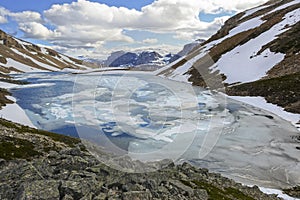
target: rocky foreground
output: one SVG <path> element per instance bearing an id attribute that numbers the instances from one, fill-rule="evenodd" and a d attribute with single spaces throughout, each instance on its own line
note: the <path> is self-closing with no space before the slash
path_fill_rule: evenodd
<path id="1" fill-rule="evenodd" d="M 133 162 L 128 157 L 116 158 L 111 155 L 103 154 L 106 160 L 118 160 L 128 171 L 137 167 L 145 169 L 159 169 L 152 172 L 136 173 L 123 172 L 109 167 L 90 154 L 78 139 L 68 137 L 34 129 L 16 124 L 0 119 L 0 199 L 117 199 L 193 199 L 197 200 L 206 199 L 241 199 L 245 200 L 258 199 L 280 199 L 273 195 L 267 195 L 261 192 L 256 186 L 252 187 L 247 187 L 214 173 L 210 173 L 205 169 L 198 169 L 186 163 L 178 166 L 168 162 L 150 163 L 146 164 L 137 161 Z"/>

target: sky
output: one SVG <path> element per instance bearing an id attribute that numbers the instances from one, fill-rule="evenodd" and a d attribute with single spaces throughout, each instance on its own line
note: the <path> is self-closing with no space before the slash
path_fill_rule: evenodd
<path id="1" fill-rule="evenodd" d="M 207 39 L 219 29 L 228 18 L 237 13 L 264 3 L 268 0 L 253 0 L 249 1 L 239 0 L 233 0 L 229 1 L 221 0 L 13 0 L 0 0 L 0 29 L 14 36 L 36 44 L 47 46 L 65 54 L 76 57 L 81 56 L 99 59 L 103 59 L 112 52 L 120 50 L 129 51 L 156 50 L 162 53 L 175 53 L 182 49 L 183 45 L 191 42 L 197 39 Z"/>

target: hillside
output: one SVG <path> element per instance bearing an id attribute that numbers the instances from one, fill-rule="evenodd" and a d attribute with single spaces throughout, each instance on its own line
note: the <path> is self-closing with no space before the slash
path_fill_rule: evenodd
<path id="1" fill-rule="evenodd" d="M 41 47 L 19 39 L 7 34 L 0 29 L 0 72 L 6 74 L 10 73 L 29 72 L 52 71 L 57 71 L 65 68 L 80 69 L 86 69 L 82 61 L 59 53 L 49 48 Z"/>
<path id="2" fill-rule="evenodd" d="M 224 88 L 229 95 L 242 96 L 263 96 L 269 102 L 282 106 L 288 111 L 296 113 L 300 113 L 300 60 L 299 54 L 300 48 L 300 40 L 299 36 L 300 24 L 300 0 L 290 0 L 280 1 L 276 0 L 238 14 L 226 21 L 223 27 L 214 35 L 200 46 L 186 56 L 156 72 L 157 75 L 180 81 L 189 82 L 195 85 L 217 89 Z"/>
<path id="3" fill-rule="evenodd" d="M 223 177 L 219 174 L 209 173 L 207 169 L 198 169 L 186 163 L 176 166 L 172 163 L 162 161 L 155 163 L 144 163 L 137 161 L 133 161 L 128 157 L 116 157 L 103 153 L 99 154 L 108 164 L 111 160 L 117 162 L 132 172 L 135 168 L 153 171 L 154 172 L 136 173 L 129 173 L 113 169 L 101 162 L 90 154 L 81 143 L 78 139 L 68 137 L 34 129 L 13 123 L 0 119 L 0 126 L 1 130 L 0 137 L 0 189 L 1 199 L 125 199 L 191 199 L 204 200 L 208 199 L 249 200 L 259 199 L 263 200 L 280 199 L 273 195 L 267 195 L 262 193 L 257 186 L 249 187 L 236 183 L 232 180 Z M 297 196 L 296 190 L 290 188 L 289 192 Z"/>

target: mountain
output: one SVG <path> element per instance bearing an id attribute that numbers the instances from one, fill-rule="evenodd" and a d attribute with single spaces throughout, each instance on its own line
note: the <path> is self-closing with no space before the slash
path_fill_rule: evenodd
<path id="1" fill-rule="evenodd" d="M 226 90 L 227 94 L 238 96 L 263 96 L 267 101 L 283 107 L 288 111 L 296 113 L 300 113 L 300 42 L 299 34 L 300 30 L 300 0 L 273 0 L 261 6 L 239 13 L 226 21 L 219 31 L 206 41 L 196 48 L 190 53 L 173 63 L 155 72 L 154 74 L 176 80 L 189 82 L 195 85 L 218 89 L 222 88 Z"/>
<path id="2" fill-rule="evenodd" d="M 176 54 L 174 54 L 170 53 L 163 56 L 159 53 L 155 51 L 150 51 L 134 52 L 130 52 L 120 51 L 112 52 L 110 56 L 105 60 L 104 59 L 103 63 L 105 66 L 117 67 L 124 66 L 134 67 L 138 66 L 140 68 L 147 70 L 148 67 L 155 69 L 160 67 L 171 63 L 175 61 L 181 57 L 186 55 L 196 47 L 205 41 L 205 40 L 200 39 L 185 45 L 181 51 Z"/>
<path id="3" fill-rule="evenodd" d="M 179 55 L 181 57 L 187 55 L 189 53 L 195 48 L 205 42 L 206 41 L 202 39 L 198 39 L 200 40 L 197 40 L 191 43 L 187 43 L 189 44 L 184 45 L 183 49 L 179 52 L 176 54 Z"/>
<path id="4" fill-rule="evenodd" d="M 82 61 L 59 53 L 49 48 L 37 46 L 37 45 L 18 39 L 0 30 L 0 72 L 3 73 L 29 72 L 48 71 L 57 71 L 65 68 L 78 69 L 86 69 Z"/>
<path id="5" fill-rule="evenodd" d="M 181 57 L 176 54 L 168 54 L 164 56 L 163 56 L 158 53 L 154 51 L 147 51 L 137 52 L 132 52 L 116 51 L 118 52 L 113 52 L 104 62 L 105 65 L 112 67 L 122 67 L 120 66 L 134 67 L 142 65 L 153 65 L 162 66 L 170 63 Z"/>
<path id="6" fill-rule="evenodd" d="M 110 66 L 111 64 L 112 63 L 118 58 L 127 53 L 124 51 L 115 51 L 117 52 L 112 52 L 110 56 L 104 61 L 104 63 L 106 66 Z"/>

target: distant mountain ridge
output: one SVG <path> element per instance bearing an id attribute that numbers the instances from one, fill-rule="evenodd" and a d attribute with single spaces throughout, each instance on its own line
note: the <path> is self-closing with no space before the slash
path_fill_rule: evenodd
<path id="1" fill-rule="evenodd" d="M 84 66 L 82 61 L 59 53 L 49 48 L 39 46 L 16 38 L 0 30 L 0 72 L 3 73 L 33 72 L 46 71 L 57 71 L 65 68 L 78 69 L 85 69 L 88 68 Z"/>
<path id="2" fill-rule="evenodd" d="M 105 66 L 116 67 L 122 67 L 126 66 L 129 67 L 133 67 L 141 65 L 147 65 L 145 64 L 152 65 L 150 64 L 155 65 L 162 66 L 170 63 L 181 57 L 176 54 L 171 54 L 171 53 L 164 56 L 154 51 L 144 51 L 136 53 L 135 52 L 131 52 L 117 51 L 118 52 L 113 52 L 104 62 Z"/>
<path id="3" fill-rule="evenodd" d="M 299 35 L 300 29 L 300 0 L 274 0 L 265 4 L 238 14 L 227 20 L 222 28 L 213 36 L 187 55 L 173 63 L 155 72 L 155 74 L 163 77 L 167 77 L 174 80 L 189 82 L 195 85 L 217 89 L 221 87 L 226 87 L 227 94 L 239 96 L 261 96 L 265 97 L 267 101 L 283 107 L 288 111 L 296 113 L 300 113 L 300 39 Z"/>
<path id="4" fill-rule="evenodd" d="M 115 67 L 128 66 L 126 67 L 144 66 L 148 65 L 149 66 L 158 66 L 158 67 L 167 65 L 175 61 L 181 57 L 184 56 L 194 49 L 197 46 L 204 42 L 205 41 L 200 39 L 186 45 L 184 47 L 181 51 L 175 54 L 170 53 L 165 55 L 162 55 L 162 54 L 152 50 L 147 50 L 139 52 L 130 52 L 120 51 L 112 52 L 110 56 L 105 60 L 104 59 L 103 63 L 105 66 Z"/>

